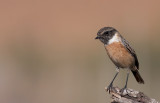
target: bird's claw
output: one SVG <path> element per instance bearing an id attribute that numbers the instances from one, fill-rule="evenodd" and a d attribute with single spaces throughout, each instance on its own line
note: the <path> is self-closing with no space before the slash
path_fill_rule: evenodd
<path id="1" fill-rule="evenodd" d="M 113 85 L 111 84 L 107 87 L 107 91 L 110 93 L 112 89 Z"/>
<path id="2" fill-rule="evenodd" d="M 126 87 L 125 87 L 121 89 L 120 92 L 123 94 L 126 89 Z"/>

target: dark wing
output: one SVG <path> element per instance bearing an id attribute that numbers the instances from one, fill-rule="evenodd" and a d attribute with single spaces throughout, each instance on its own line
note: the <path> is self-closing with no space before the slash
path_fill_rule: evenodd
<path id="1" fill-rule="evenodd" d="M 139 63 L 135 52 L 133 48 L 130 47 L 132 46 L 130 46 L 128 41 L 126 41 L 122 36 L 122 42 L 125 47 L 132 55 L 135 59 L 135 65 L 137 68 L 138 70 L 139 68 Z"/>

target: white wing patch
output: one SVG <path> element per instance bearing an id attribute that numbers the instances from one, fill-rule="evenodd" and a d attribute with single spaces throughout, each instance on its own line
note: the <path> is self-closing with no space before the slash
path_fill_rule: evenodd
<path id="1" fill-rule="evenodd" d="M 117 32 L 109 41 L 108 44 L 111 44 L 115 42 L 121 42 L 121 38 Z"/>

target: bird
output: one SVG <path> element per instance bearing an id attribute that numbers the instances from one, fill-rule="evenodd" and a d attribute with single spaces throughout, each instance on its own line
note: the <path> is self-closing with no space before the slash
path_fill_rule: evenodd
<path id="1" fill-rule="evenodd" d="M 115 28 L 111 27 L 104 27 L 99 30 L 95 39 L 98 39 L 103 43 L 107 53 L 112 62 L 115 64 L 116 68 L 116 73 L 113 79 L 106 90 L 109 91 L 109 94 L 113 86 L 113 83 L 118 74 L 120 69 L 127 69 L 127 76 L 124 88 L 121 89 L 122 93 L 127 87 L 128 79 L 130 72 L 130 70 L 133 74 L 136 80 L 139 84 L 144 84 L 144 81 L 140 74 L 138 70 L 139 70 L 139 64 L 137 56 L 134 50 L 130 45 L 128 41 L 124 39 L 124 38 Z"/>

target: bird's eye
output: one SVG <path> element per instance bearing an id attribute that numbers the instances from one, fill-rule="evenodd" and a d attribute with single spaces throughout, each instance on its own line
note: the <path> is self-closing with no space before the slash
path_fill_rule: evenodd
<path id="1" fill-rule="evenodd" d="M 110 33 L 107 31 L 103 33 L 105 34 L 103 35 L 107 35 L 106 36 Z"/>
<path id="2" fill-rule="evenodd" d="M 109 33 L 111 32 L 108 31 L 104 32 L 105 37 L 106 36 L 109 36 L 111 34 Z"/>

